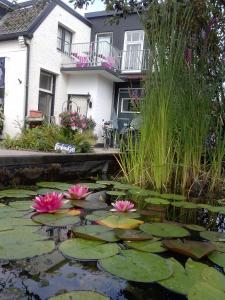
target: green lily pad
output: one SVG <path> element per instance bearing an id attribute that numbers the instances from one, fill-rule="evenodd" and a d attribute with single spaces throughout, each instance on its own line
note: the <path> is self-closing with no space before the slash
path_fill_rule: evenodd
<path id="1" fill-rule="evenodd" d="M 122 191 L 107 191 L 106 194 L 110 196 L 121 197 L 127 196 L 126 195 L 126 193 Z"/>
<path id="2" fill-rule="evenodd" d="M 219 199 L 221 200 L 217 200 L 217 201 L 220 205 L 225 206 L 225 199 Z"/>
<path id="3" fill-rule="evenodd" d="M 212 231 L 202 231 L 204 232 L 200 232 L 200 236 L 204 239 L 216 242 L 217 241 L 225 241 L 225 233 L 216 232 Z"/>
<path id="4" fill-rule="evenodd" d="M 129 189 L 129 191 L 128 191 L 131 196 L 135 196 L 144 197 L 157 196 L 155 197 L 159 196 L 159 193 L 153 191 L 142 189 Z"/>
<path id="5" fill-rule="evenodd" d="M 180 201 L 178 202 L 173 202 L 172 201 L 171 206 L 178 208 L 183 208 L 184 206 L 189 204 L 189 202 Z"/>
<path id="6" fill-rule="evenodd" d="M 17 210 L 26 211 L 26 210 L 30 210 L 32 209 L 31 207 L 33 203 L 33 201 L 16 201 L 14 202 L 10 202 L 9 206 Z"/>
<path id="7" fill-rule="evenodd" d="M 186 273 L 189 279 L 192 283 L 192 285 L 199 284 L 197 283 L 203 282 L 201 283 L 206 283 L 207 285 L 222 291 L 223 292 L 225 292 L 225 276 L 220 272 L 214 268 L 210 267 L 205 264 L 193 261 L 190 257 L 186 262 L 185 267 Z"/>
<path id="8" fill-rule="evenodd" d="M 69 189 L 72 185 L 73 184 L 70 184 L 62 182 L 39 182 L 35 184 L 38 185 L 36 186 L 43 188 L 48 188 L 52 189 L 63 190 L 65 191 Z"/>
<path id="9" fill-rule="evenodd" d="M 188 292 L 192 286 L 192 282 L 187 275 L 184 268 L 178 261 L 173 258 L 168 258 L 169 262 L 172 264 L 173 270 L 174 271 L 172 275 L 172 276 L 167 279 L 159 281 L 158 282 L 159 284 L 168 289 L 172 291 L 181 294 L 186 295 L 189 293 Z"/>
<path id="10" fill-rule="evenodd" d="M 8 189 L 4 190 L 1 190 L 0 193 L 0 198 L 24 198 L 36 195 L 37 194 L 36 191 L 27 190 L 23 189 Z"/>
<path id="11" fill-rule="evenodd" d="M 188 294 L 188 300 L 201 300 L 199 299 L 210 300 L 214 299 L 217 300 L 225 300 L 225 293 L 219 290 L 214 288 L 206 283 L 200 282 L 201 283 L 196 283 L 190 290 Z"/>
<path id="12" fill-rule="evenodd" d="M 200 232 L 207 230 L 202 226 L 197 225 L 193 224 L 185 224 L 184 227 L 190 230 Z"/>
<path id="13" fill-rule="evenodd" d="M 182 208 L 187 209 L 194 209 L 198 208 L 197 204 L 191 202 L 187 202 L 183 204 L 185 205 L 182 206 Z"/>
<path id="14" fill-rule="evenodd" d="M 114 186 L 115 189 L 127 191 L 130 189 L 141 189 L 140 187 L 130 184 L 128 184 L 116 183 Z"/>
<path id="15" fill-rule="evenodd" d="M 214 244 L 216 248 L 216 252 L 217 251 L 225 253 L 225 243 L 223 242 L 213 242 L 213 246 Z"/>
<path id="16" fill-rule="evenodd" d="M 41 236 L 33 231 L 33 227 L 28 227 L 23 226 L 15 229 L 15 230 L 6 231 L 0 232 L 0 259 L 15 260 L 19 259 L 30 258 L 39 255 L 52 252 L 55 247 L 54 241 L 45 241 L 46 237 Z"/>
<path id="17" fill-rule="evenodd" d="M 96 221 L 98 222 L 96 223 L 112 228 L 129 229 L 133 229 L 138 227 L 140 225 L 144 222 L 136 219 L 127 218 L 122 216 L 111 215 L 113 216 L 109 216 L 104 219 Z"/>
<path id="18" fill-rule="evenodd" d="M 217 206 L 213 206 L 207 210 L 210 210 L 208 211 L 213 213 L 224 214 L 225 212 L 225 207 Z"/>
<path id="19" fill-rule="evenodd" d="M 75 291 L 73 292 L 65 293 L 61 295 L 59 295 L 52 297 L 48 298 L 48 300 L 110 300 L 109 298 L 97 292 L 93 291 Z"/>
<path id="20" fill-rule="evenodd" d="M 225 253 L 220 252 L 216 251 L 213 252 L 208 255 L 208 258 L 213 262 L 221 267 L 225 270 Z"/>
<path id="21" fill-rule="evenodd" d="M 171 251 L 190 257 L 197 259 L 201 259 L 202 257 L 206 256 L 210 253 L 215 250 L 215 246 L 213 244 L 206 242 L 195 241 L 187 240 L 182 240 L 176 239 L 178 240 L 166 240 L 164 241 L 164 245 Z"/>
<path id="22" fill-rule="evenodd" d="M 82 183 L 84 182 L 80 183 L 82 186 L 86 186 L 87 187 L 91 190 L 95 190 L 104 189 L 107 187 L 103 184 L 93 183 Z"/>
<path id="23" fill-rule="evenodd" d="M 121 184 L 119 182 L 111 180 L 107 180 L 103 181 L 105 180 L 99 180 L 101 181 L 96 181 L 97 184 L 103 185 L 110 186 L 118 184 Z"/>
<path id="24" fill-rule="evenodd" d="M 108 207 L 106 203 L 102 201 L 98 200 L 94 201 L 90 200 L 86 201 L 88 200 L 74 200 L 70 202 L 74 207 L 78 207 L 89 210 L 95 210 L 104 209 Z"/>
<path id="25" fill-rule="evenodd" d="M 122 250 L 119 254 L 109 258 L 100 260 L 100 266 L 106 271 L 114 275 L 127 280 L 139 282 L 154 282 L 168 278 L 172 275 L 173 271 L 171 266 L 169 262 L 161 257 L 157 255 L 151 253 L 147 253 L 134 250 Z"/>
<path id="26" fill-rule="evenodd" d="M 176 194 L 161 194 L 160 197 L 164 199 L 178 201 L 185 201 L 187 198 L 185 196 Z"/>
<path id="27" fill-rule="evenodd" d="M 43 195 L 49 193 L 57 192 L 58 193 L 64 193 L 65 191 L 66 190 L 62 190 L 55 188 L 56 189 L 52 188 L 41 188 L 37 190 L 36 191 L 38 195 Z"/>
<path id="28" fill-rule="evenodd" d="M 155 253 L 159 253 L 167 251 L 167 250 L 164 246 L 163 248 L 163 243 L 156 238 L 152 239 L 154 240 L 144 241 L 136 241 L 126 242 L 126 245 L 130 247 L 131 248 L 142 251 L 146 252 Z"/>
<path id="29" fill-rule="evenodd" d="M 201 203 L 196 205 L 198 206 L 197 207 L 201 209 L 207 209 L 208 210 L 212 208 L 212 206 L 208 204 Z"/>
<path id="30" fill-rule="evenodd" d="M 87 240 L 79 238 L 75 238 L 67 240 L 60 244 L 59 249 L 62 253 L 64 255 L 67 257 L 73 258 L 81 260 L 96 260 L 116 255 L 120 250 L 119 246 L 117 244 L 113 243 L 105 243 L 101 241 Z"/>
<path id="31" fill-rule="evenodd" d="M 34 222 L 49 226 L 54 226 L 58 227 L 70 225 L 78 223 L 80 220 L 80 218 L 76 216 L 71 216 L 66 214 L 58 213 L 51 214 L 49 213 L 42 213 L 38 214 L 39 213 L 32 215 L 32 219 Z"/>
<path id="32" fill-rule="evenodd" d="M 148 198 L 144 200 L 146 201 L 145 202 L 152 205 L 158 205 L 167 206 L 171 203 L 167 200 L 158 198 Z"/>
<path id="33" fill-rule="evenodd" d="M 118 239 L 115 235 L 114 231 L 112 230 L 107 227 L 99 225 L 87 225 L 85 226 L 75 226 L 72 230 L 75 234 L 76 237 L 78 237 L 86 239 L 99 240 L 109 242 L 113 242 L 118 241 Z"/>
<path id="34" fill-rule="evenodd" d="M 140 229 L 146 233 L 161 237 L 167 238 L 180 237 L 185 237 L 189 235 L 189 232 L 185 229 L 179 226 L 173 224 L 163 223 L 156 223 L 148 224 L 150 223 L 145 223 L 140 226 Z"/>
<path id="35" fill-rule="evenodd" d="M 119 216 L 129 218 L 139 218 L 140 216 L 140 214 L 136 212 L 121 212 L 103 211 L 95 211 L 91 214 L 86 216 L 85 218 L 90 221 L 94 221 L 101 220 L 109 216 Z"/>
<path id="36" fill-rule="evenodd" d="M 143 232 L 139 230 L 131 230 L 119 229 L 115 229 L 115 233 L 118 238 L 125 241 L 139 241 L 148 240 L 153 238 L 152 236 Z"/>

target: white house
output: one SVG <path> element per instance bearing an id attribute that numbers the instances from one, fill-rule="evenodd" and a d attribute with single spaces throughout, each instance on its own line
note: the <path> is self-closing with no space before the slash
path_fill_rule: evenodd
<path id="1" fill-rule="evenodd" d="M 46 0 L 28 1 L 15 5 L 5 0 L 0 0 L 0 59 L 0 103 L 4 107 L 5 121 L 3 134 L 7 133 L 14 136 L 19 132 L 30 110 L 39 110 L 43 112 L 47 121 L 52 121 L 54 116 L 55 123 L 59 123 L 59 114 L 67 109 L 77 110 L 82 114 L 92 117 L 97 124 L 96 132 L 101 139 L 101 132 L 102 120 L 110 120 L 112 113 L 117 110 L 117 115 L 123 119 L 124 115 L 130 117 L 132 113 L 128 91 L 128 82 L 139 82 L 143 69 L 144 37 L 144 33 L 140 26 L 131 21 L 127 30 L 121 34 L 120 41 L 126 49 L 117 49 L 113 44 L 113 30 L 119 30 L 115 25 L 111 25 L 114 29 L 110 29 L 101 25 L 102 20 L 111 17 L 106 12 L 87 14 L 85 18 L 80 15 L 60 0 Z M 140 85 L 135 85 L 136 90 L 140 89 Z M 99 23 L 102 33 L 97 29 Z M 129 30 L 133 26 L 135 30 Z M 124 90 L 126 95 L 122 97 Z"/>

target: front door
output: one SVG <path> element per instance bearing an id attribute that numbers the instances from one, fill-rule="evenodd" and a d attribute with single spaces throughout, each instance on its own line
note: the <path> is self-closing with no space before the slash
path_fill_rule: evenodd
<path id="1" fill-rule="evenodd" d="M 69 111 L 77 112 L 82 115 L 85 116 L 87 116 L 88 106 L 88 96 L 86 95 L 70 95 L 69 100 Z"/>

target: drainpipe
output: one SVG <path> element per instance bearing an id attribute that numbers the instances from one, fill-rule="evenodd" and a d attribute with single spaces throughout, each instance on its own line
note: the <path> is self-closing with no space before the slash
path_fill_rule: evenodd
<path id="1" fill-rule="evenodd" d="M 28 104 L 29 88 L 29 75 L 30 71 L 29 73 L 30 65 L 30 42 L 25 39 L 25 45 L 27 49 L 26 62 L 26 79 L 25 88 L 26 86 L 25 91 L 25 101 L 24 118 L 24 126 L 25 124 L 26 118 L 28 111 Z"/>

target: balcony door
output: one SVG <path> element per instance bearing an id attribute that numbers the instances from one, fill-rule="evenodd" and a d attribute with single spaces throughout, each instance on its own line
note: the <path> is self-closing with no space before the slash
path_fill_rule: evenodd
<path id="1" fill-rule="evenodd" d="M 122 72 L 140 72 L 142 68 L 143 49 L 144 43 L 144 31 L 142 30 L 137 30 L 135 31 L 127 31 L 125 32 L 124 41 L 124 46 L 122 58 Z"/>
<path id="2" fill-rule="evenodd" d="M 96 36 L 96 48 L 97 60 L 100 61 L 103 59 L 105 59 L 111 56 L 111 49 L 113 34 L 112 32 L 107 32 L 109 33 L 97 33 Z"/>

